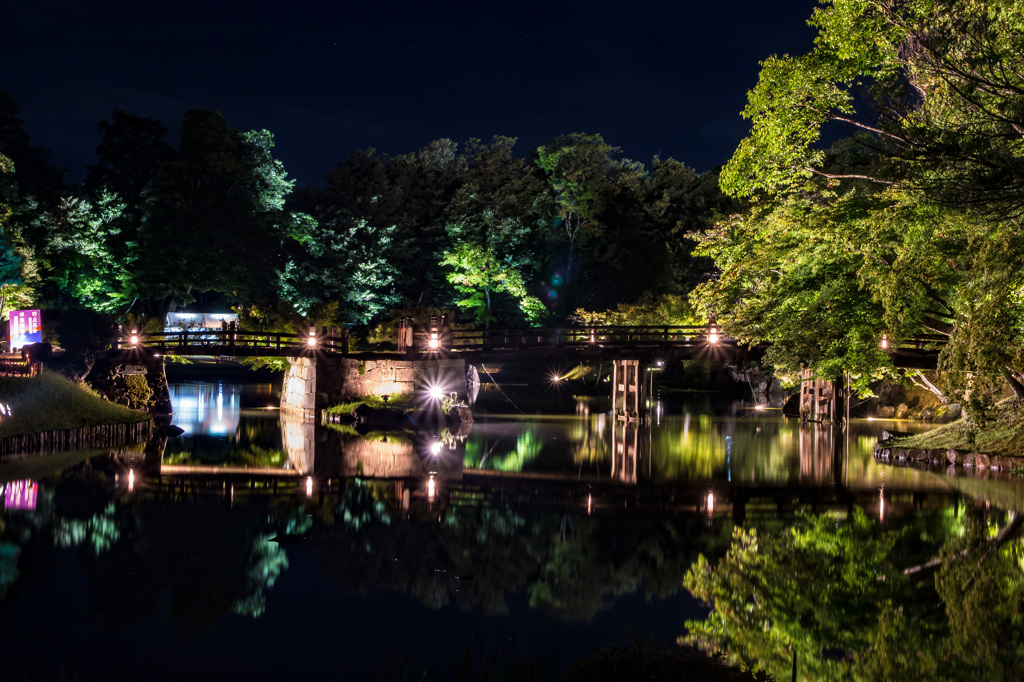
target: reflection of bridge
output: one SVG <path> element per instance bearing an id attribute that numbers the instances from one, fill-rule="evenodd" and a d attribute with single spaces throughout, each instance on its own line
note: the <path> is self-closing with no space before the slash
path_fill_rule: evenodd
<path id="1" fill-rule="evenodd" d="M 610 420 L 609 455 L 603 474 L 580 472 L 510 472 L 465 467 L 466 441 L 441 438 L 435 432 L 362 439 L 341 434 L 325 435 L 324 428 L 282 415 L 282 432 L 289 463 L 283 469 L 216 466 L 172 466 L 148 457 L 140 473 L 139 489 L 160 496 L 222 496 L 230 501 L 240 495 L 322 497 L 343 495 L 346 482 L 358 477 L 394 486 L 404 509 L 428 505 L 443 508 L 466 504 L 495 504 L 584 510 L 588 513 L 623 509 L 695 512 L 710 518 L 731 517 L 737 524 L 752 516 L 788 514 L 799 508 L 814 511 L 849 510 L 855 505 L 874 509 L 880 519 L 898 512 L 897 507 L 919 506 L 927 498 L 948 498 L 952 493 L 943 477 L 919 480 L 887 475 L 879 480 L 855 474 L 851 481 L 846 431 L 835 425 L 802 424 L 798 430 L 799 466 L 788 481 L 785 476 L 754 481 L 720 472 L 709 477 L 657 479 L 650 471 L 653 456 L 648 426 L 621 420 Z"/>

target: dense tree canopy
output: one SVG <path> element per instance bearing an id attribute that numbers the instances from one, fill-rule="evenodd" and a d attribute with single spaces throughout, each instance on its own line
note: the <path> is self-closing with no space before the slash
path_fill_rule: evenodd
<path id="1" fill-rule="evenodd" d="M 805 361 L 822 375 L 877 366 L 878 356 L 869 346 L 884 333 L 894 341 L 925 331 L 949 336 L 942 360 L 954 396 L 981 408 L 1002 376 L 1020 378 L 1019 333 L 1024 317 L 1019 236 L 1022 96 L 1021 10 L 1016 2 L 909 0 L 892 2 L 830 0 L 815 10 L 810 23 L 819 31 L 814 50 L 805 55 L 768 58 L 744 112 L 753 127 L 721 174 L 722 187 L 751 207 L 724 224 L 702 244 L 702 252 L 715 258 L 723 274 L 699 290 L 702 305 L 718 315 L 726 329 L 746 339 L 773 342 L 775 360 L 788 368 Z M 845 127 L 851 139 L 829 153 L 819 142 L 837 126 Z M 820 353 L 810 345 L 809 323 L 821 328 Z"/>

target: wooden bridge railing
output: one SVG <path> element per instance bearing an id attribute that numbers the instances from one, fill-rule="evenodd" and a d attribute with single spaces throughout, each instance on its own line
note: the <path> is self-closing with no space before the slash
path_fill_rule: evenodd
<path id="1" fill-rule="evenodd" d="M 119 348 L 130 348 L 136 345 L 164 354 L 226 356 L 276 356 L 299 355 L 314 349 L 325 349 L 347 355 L 349 348 L 349 338 L 346 330 L 336 335 L 319 335 L 303 336 L 291 333 L 262 332 L 190 330 L 178 332 L 164 332 L 141 334 L 124 336 L 118 340 Z"/>
<path id="2" fill-rule="evenodd" d="M 0 376 L 15 377 L 32 377 L 37 375 L 41 368 L 41 364 L 37 362 L 29 360 L 23 360 L 14 356 L 0 357 Z"/>
<path id="3" fill-rule="evenodd" d="M 692 348 L 717 343 L 735 344 L 735 340 L 720 334 L 715 327 L 699 325 L 599 325 L 559 328 L 521 328 L 453 329 L 441 323 L 425 327 L 403 327 L 399 329 L 399 353 L 513 351 L 521 349 L 648 348 Z M 134 343 L 164 354 L 227 356 L 277 356 L 300 355 L 314 349 L 326 350 L 347 356 L 350 351 L 348 330 L 324 330 L 309 336 L 276 332 L 248 332 L 228 329 L 223 331 L 201 330 L 139 334 Z M 902 340 L 888 347 L 889 351 L 934 354 L 947 341 L 944 337 L 925 335 Z M 131 336 L 123 336 L 119 341 L 119 348 L 130 348 L 133 344 Z"/>
<path id="4" fill-rule="evenodd" d="M 556 328 L 512 329 L 500 328 L 464 330 L 455 329 L 451 333 L 451 350 L 456 351 L 491 350 L 507 348 L 554 347 L 576 347 L 597 346 L 602 347 L 625 346 L 636 347 L 648 345 L 653 346 L 692 346 L 709 342 L 709 331 L 707 326 L 677 325 L 653 326 L 628 326 L 596 325 L 587 327 Z"/>

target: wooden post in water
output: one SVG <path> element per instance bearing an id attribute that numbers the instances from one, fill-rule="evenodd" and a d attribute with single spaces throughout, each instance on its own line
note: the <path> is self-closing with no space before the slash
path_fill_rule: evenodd
<path id="1" fill-rule="evenodd" d="M 640 417 L 640 408 L 643 389 L 639 360 L 630 360 L 616 359 L 613 364 L 612 398 L 613 402 L 613 411 L 616 418 L 631 421 L 638 421 Z"/>
<path id="2" fill-rule="evenodd" d="M 812 371 L 805 369 L 802 373 L 800 401 L 800 415 L 802 420 L 818 422 L 837 422 L 843 418 L 846 407 L 846 401 L 843 387 L 840 382 L 826 379 L 815 378 Z"/>

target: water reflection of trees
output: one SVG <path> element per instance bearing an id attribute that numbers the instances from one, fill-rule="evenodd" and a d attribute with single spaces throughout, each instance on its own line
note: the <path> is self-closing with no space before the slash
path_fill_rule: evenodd
<path id="1" fill-rule="evenodd" d="M 112 474 L 87 462 L 40 486 L 39 500 L 34 511 L 5 514 L 0 525 L 0 547 L 1 555 L 7 559 L 0 567 L 0 583 L 10 584 L 17 575 L 16 560 L 24 560 L 27 552 L 37 570 L 58 560 L 49 548 L 74 550 L 88 576 L 94 601 L 92 609 L 110 622 L 130 621 L 156 612 L 162 594 L 169 594 L 173 620 L 184 630 L 206 630 L 224 614 L 260 615 L 266 593 L 288 563 L 282 548 L 269 540 L 275 535 L 265 510 L 257 506 L 230 508 L 215 500 L 195 500 L 185 504 L 172 501 L 130 497 L 114 482 Z"/>
<path id="2" fill-rule="evenodd" d="M 944 527 L 885 529 L 859 512 L 845 520 L 830 514 L 809 518 L 796 528 L 760 535 L 754 529 L 737 531 L 728 553 L 716 566 L 702 557 L 686 576 L 686 586 L 697 596 L 715 605 L 705 621 L 687 623 L 688 639 L 710 649 L 726 651 L 735 661 L 766 669 L 780 679 L 787 677 L 795 661 L 800 679 L 1020 679 L 1019 665 L 1024 655 L 1024 574 L 1021 569 L 1024 550 L 1020 539 L 996 543 L 996 522 L 1007 523 L 1003 515 L 959 514 Z M 940 561 L 923 563 L 925 570 L 913 569 L 932 555 Z"/>
<path id="3" fill-rule="evenodd" d="M 517 509 L 483 504 L 452 504 L 439 521 L 436 511 L 398 521 L 399 501 L 380 499 L 382 488 L 359 480 L 348 483 L 340 509 L 303 506 L 291 512 L 295 518 L 314 512 L 319 519 L 310 532 L 308 540 L 320 548 L 325 573 L 338 582 L 346 592 L 362 595 L 394 591 L 414 598 L 432 608 L 481 609 L 490 614 L 504 613 L 509 595 L 527 594 L 532 605 L 561 618 L 589 620 L 616 596 L 644 589 L 649 596 L 666 597 L 679 592 L 683 574 L 699 551 L 711 551 L 715 538 L 698 518 L 660 518 L 649 516 L 625 519 Z M 323 519 L 328 510 L 334 522 Z"/>

